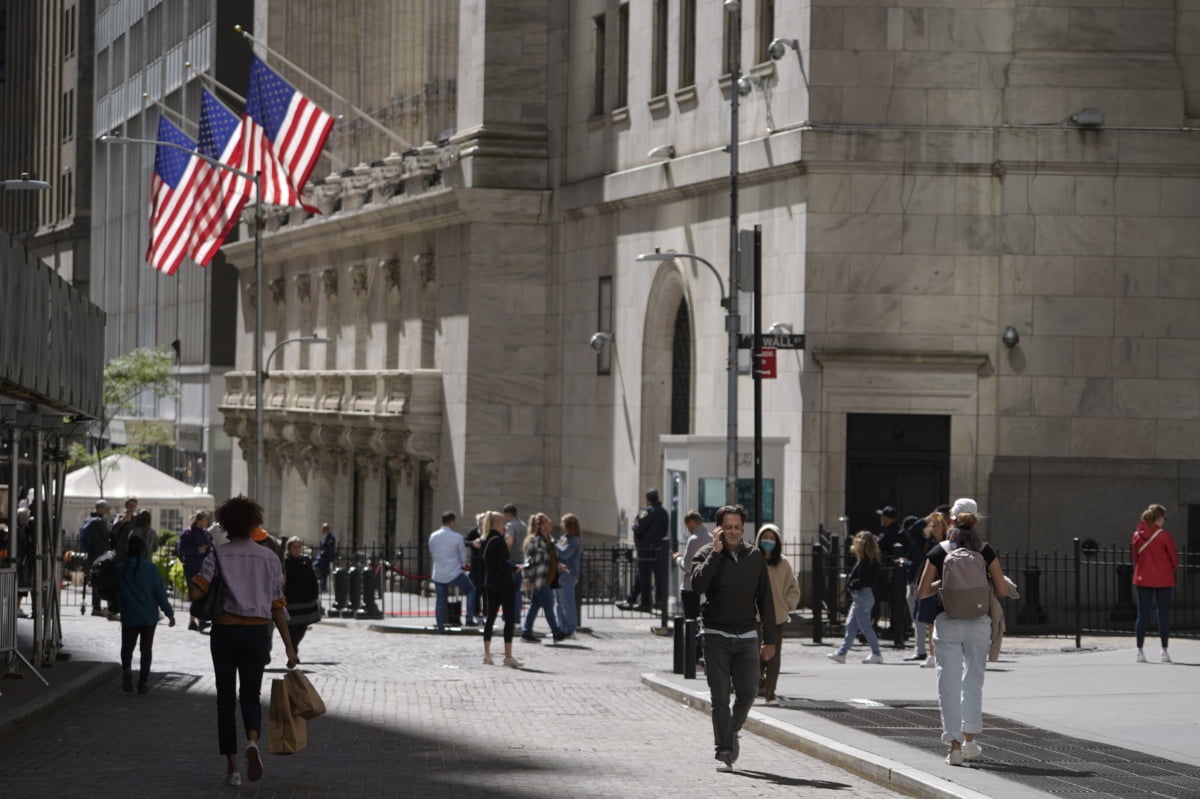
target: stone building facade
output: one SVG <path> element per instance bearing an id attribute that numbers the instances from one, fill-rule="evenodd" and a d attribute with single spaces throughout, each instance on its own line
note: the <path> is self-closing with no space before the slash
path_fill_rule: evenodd
<path id="1" fill-rule="evenodd" d="M 779 378 L 763 386 L 763 434 L 783 451 L 771 474 L 774 517 L 793 540 L 811 541 L 820 527 L 869 527 L 882 503 L 920 514 L 956 495 L 975 496 L 1009 547 L 1061 545 L 1073 535 L 1123 542 L 1141 507 L 1163 501 L 1178 519 L 1200 500 L 1200 327 L 1200 137 L 1200 9 L 1190 0 L 1150 0 L 1133 9 L 1071 0 L 896 3 L 742 1 L 740 13 L 744 83 L 739 130 L 740 228 L 763 226 L 762 329 L 777 322 L 807 336 L 806 350 L 780 351 Z M 266 234 L 266 287 L 256 296 L 250 243 L 224 248 L 241 275 L 238 366 L 223 405 L 227 429 L 253 459 L 252 302 L 266 301 L 265 350 L 290 336 L 323 334 L 332 344 L 281 348 L 266 389 L 267 504 L 282 532 L 327 519 L 361 543 L 415 544 L 444 507 L 469 514 L 513 500 L 523 511 L 578 512 L 590 536 L 624 536 L 645 487 L 664 481 L 664 448 L 696 454 L 680 501 L 702 505 L 705 480 L 724 476 L 699 458 L 724 431 L 726 368 L 722 288 L 697 261 L 637 262 L 655 248 L 704 255 L 725 275 L 729 249 L 730 79 L 724 51 L 734 16 L 716 2 L 464 0 L 454 3 L 357 3 L 368 25 L 323 27 L 303 20 L 324 3 L 257 3 L 266 40 L 371 111 L 400 104 L 410 148 L 348 129 L 332 173 L 307 189 L 326 216 L 275 215 Z M 741 477 L 750 477 L 751 379 L 740 377 Z"/>

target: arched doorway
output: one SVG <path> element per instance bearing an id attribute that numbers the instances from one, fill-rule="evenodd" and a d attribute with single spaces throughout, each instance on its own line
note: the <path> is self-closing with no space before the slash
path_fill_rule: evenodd
<path id="1" fill-rule="evenodd" d="M 679 268 L 672 264 L 664 264 L 658 271 L 648 297 L 643 338 L 641 396 L 641 416 L 639 472 L 640 491 L 652 486 L 658 487 L 662 477 L 662 435 L 691 432 L 693 384 L 693 338 L 686 282 Z"/>

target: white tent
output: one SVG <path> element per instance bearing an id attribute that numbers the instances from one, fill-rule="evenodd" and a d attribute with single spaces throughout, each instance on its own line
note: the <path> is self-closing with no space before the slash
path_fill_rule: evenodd
<path id="1" fill-rule="evenodd" d="M 170 476 L 139 460 L 119 455 L 109 455 L 102 463 L 105 473 L 103 498 L 110 504 L 110 522 L 120 512 L 127 496 L 138 497 L 139 510 L 151 510 L 153 526 L 160 531 L 179 532 L 190 521 L 192 512 L 201 509 L 211 510 L 214 506 L 214 497 Z M 88 466 L 66 474 L 63 507 L 64 524 L 69 542 L 101 496 L 95 468 Z"/>

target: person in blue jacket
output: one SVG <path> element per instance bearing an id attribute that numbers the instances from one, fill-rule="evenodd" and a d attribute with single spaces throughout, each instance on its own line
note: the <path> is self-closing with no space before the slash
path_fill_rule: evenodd
<path id="1" fill-rule="evenodd" d="M 127 694 L 133 691 L 132 658 L 133 649 L 140 639 L 140 668 L 137 689 L 139 694 L 148 694 L 148 681 L 152 659 L 153 639 L 161 608 L 169 620 L 169 626 L 175 626 L 175 616 L 156 566 L 147 558 L 144 540 L 132 535 L 129 540 L 128 558 L 115 566 L 122 630 L 121 661 L 123 671 L 122 688 Z"/>

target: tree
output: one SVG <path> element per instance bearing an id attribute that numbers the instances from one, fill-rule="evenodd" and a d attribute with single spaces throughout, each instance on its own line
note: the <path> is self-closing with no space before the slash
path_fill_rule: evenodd
<path id="1" fill-rule="evenodd" d="M 109 442 L 109 429 L 114 419 L 121 416 L 134 416 L 138 410 L 138 400 L 147 391 L 155 398 L 179 395 L 173 371 L 174 355 L 168 352 L 151 348 L 140 348 L 114 358 L 107 363 L 103 372 L 102 411 L 89 434 L 87 445 L 72 443 L 67 464 L 72 469 L 87 466 L 94 468 L 102 497 L 105 477 L 116 465 L 116 459 L 106 465 L 103 460 L 114 453 L 145 461 L 149 456 L 149 447 L 175 444 L 174 439 L 163 425 L 148 420 L 140 424 L 127 426 L 127 444 L 123 447 L 113 447 Z"/>

